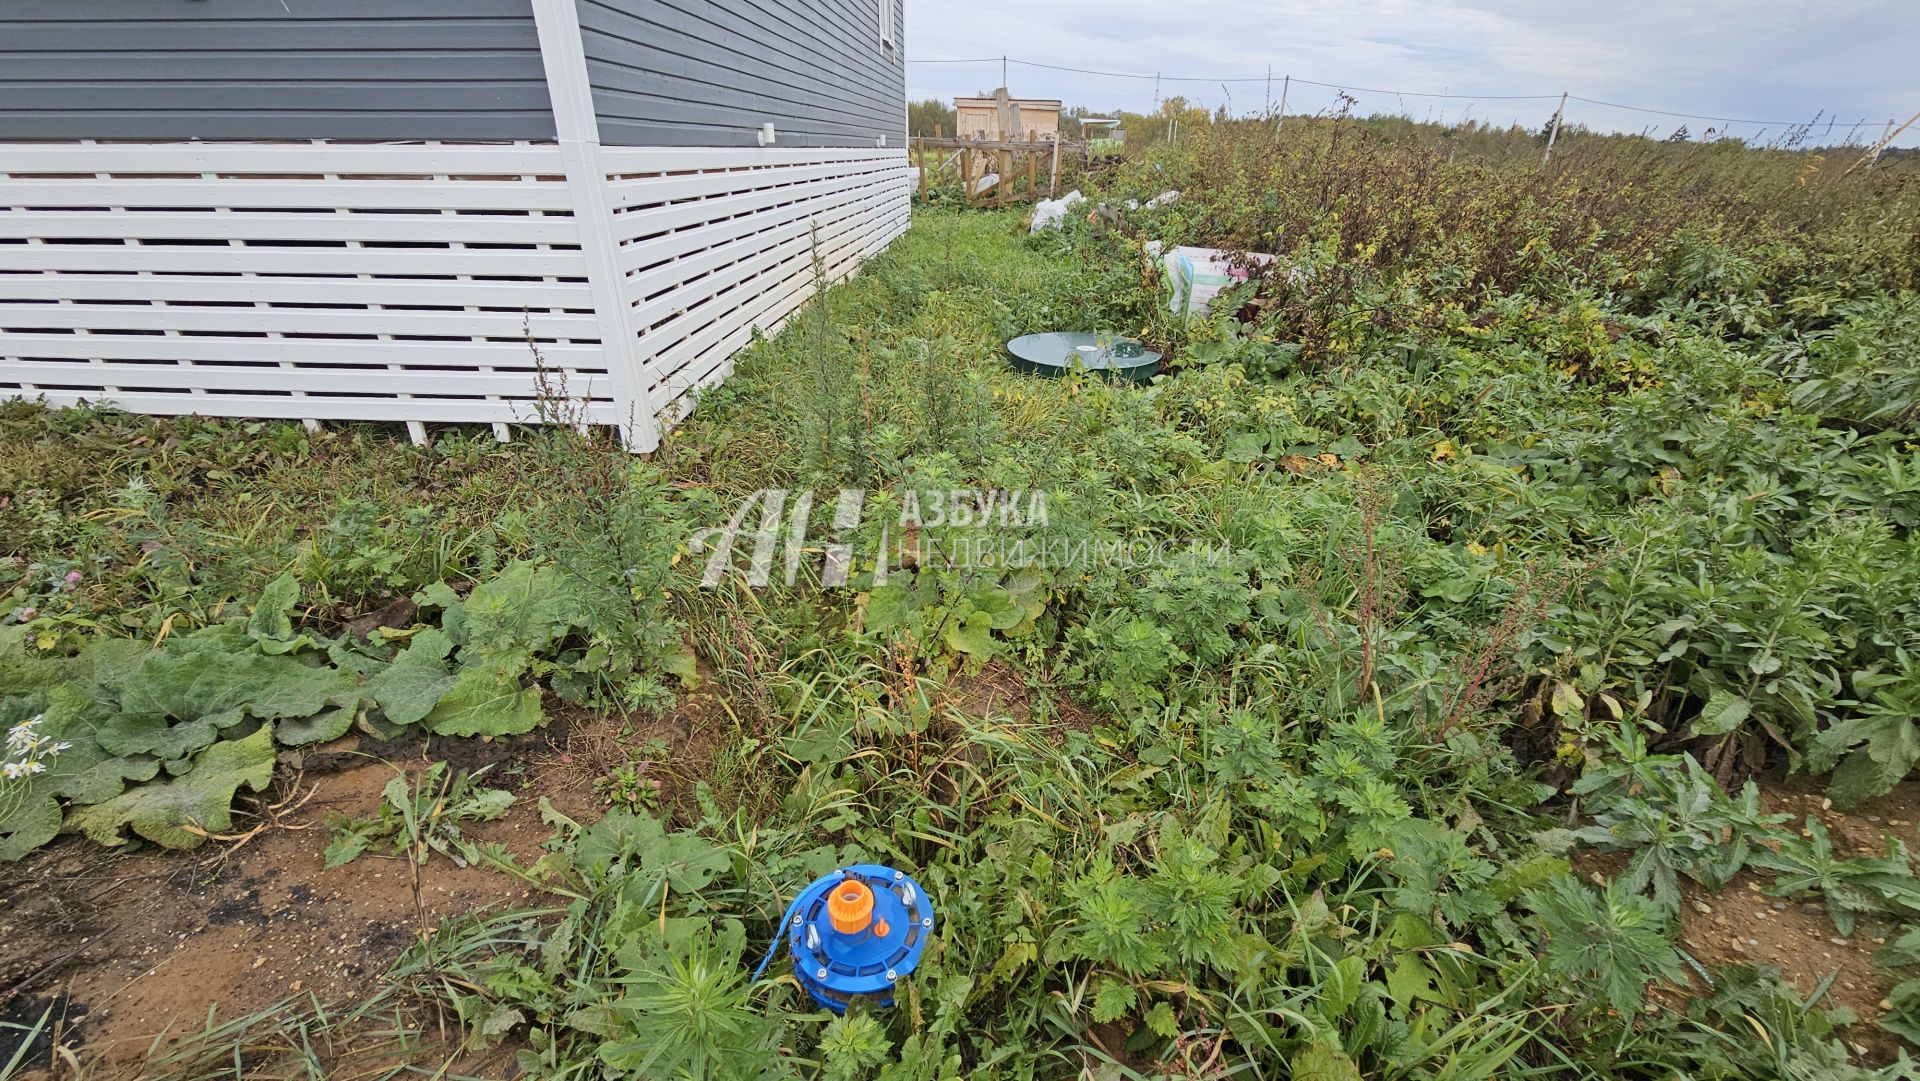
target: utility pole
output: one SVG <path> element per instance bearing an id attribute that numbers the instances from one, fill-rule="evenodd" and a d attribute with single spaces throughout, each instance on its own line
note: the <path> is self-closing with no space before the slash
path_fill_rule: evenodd
<path id="1" fill-rule="evenodd" d="M 1283 88 L 1278 112 L 1276 118 L 1275 135 L 1279 135 L 1285 116 L 1290 85 L 1290 74 L 1283 77 Z"/>
<path id="2" fill-rule="evenodd" d="M 1003 54 L 1002 61 L 1002 77 L 1001 86 L 1005 87 L 1009 86 L 1008 79 L 1008 60 L 1007 56 Z"/>
<path id="3" fill-rule="evenodd" d="M 1551 153 L 1561 126 L 1563 115 L 1568 93 L 1563 91 L 1559 106 L 1552 119 L 1549 137 L 1543 156 L 1543 164 L 1550 161 Z"/>

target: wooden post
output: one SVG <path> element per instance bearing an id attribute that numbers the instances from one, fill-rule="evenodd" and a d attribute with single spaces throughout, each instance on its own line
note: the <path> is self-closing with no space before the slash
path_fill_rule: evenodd
<path id="1" fill-rule="evenodd" d="M 920 170 L 919 181 L 920 197 L 923 202 L 928 200 L 930 187 L 927 149 L 925 136 L 918 138 L 918 159 Z"/>
<path id="2" fill-rule="evenodd" d="M 1543 164 L 1549 162 L 1561 123 L 1568 94 L 1563 92 L 1559 107 L 1553 117 L 1548 141 L 1543 156 Z"/>
<path id="3" fill-rule="evenodd" d="M 1030 146 L 1027 154 L 1028 166 L 1027 174 L 1028 186 L 1027 192 L 1029 200 L 1034 200 L 1038 199 L 1037 176 L 1037 170 L 1039 158 L 1039 151 L 1037 145 L 1033 145 L 1035 141 L 1030 136 Z"/>
<path id="4" fill-rule="evenodd" d="M 998 183 L 996 187 L 996 195 L 1000 203 L 1010 202 L 1013 188 L 1013 152 L 1004 145 L 998 152 Z"/>
<path id="5" fill-rule="evenodd" d="M 1891 119 L 1889 121 L 1882 138 L 1873 145 L 1865 155 L 1846 170 L 1846 175 L 1863 165 L 1870 167 L 1876 163 L 1883 150 L 1895 139 L 1920 120 L 1920 111 L 1896 128 Z"/>
<path id="6" fill-rule="evenodd" d="M 1058 197 L 1057 188 L 1060 166 L 1060 139 L 1057 133 L 1052 148 L 1052 158 L 1048 194 L 1049 199 Z"/>

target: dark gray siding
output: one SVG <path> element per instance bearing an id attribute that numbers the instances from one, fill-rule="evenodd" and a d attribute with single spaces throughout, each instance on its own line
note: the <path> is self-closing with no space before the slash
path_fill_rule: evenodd
<path id="1" fill-rule="evenodd" d="M 551 139 L 555 133 L 530 0 L 0 0 L 0 139 L 334 138 L 339 139 Z"/>
<path id="2" fill-rule="evenodd" d="M 772 121 L 780 146 L 871 147 L 884 134 L 890 146 L 903 146 L 905 137 L 904 0 L 895 0 L 894 47 L 880 44 L 878 0 L 612 0 L 576 0 L 602 141 L 608 145 L 753 146 L 757 127 Z"/>

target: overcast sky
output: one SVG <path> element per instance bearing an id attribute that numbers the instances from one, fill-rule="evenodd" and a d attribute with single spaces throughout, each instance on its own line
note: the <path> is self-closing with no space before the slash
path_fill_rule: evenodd
<path id="1" fill-rule="evenodd" d="M 1262 79 L 1271 63 L 1277 100 L 1283 76 L 1345 86 L 1453 94 L 1578 96 L 1658 110 L 1767 122 L 1770 138 L 1782 121 L 1838 116 L 1833 142 L 1862 120 L 1864 142 L 1879 138 L 1889 117 L 1901 122 L 1920 108 L 1920 0 L 1615 0 L 1569 3 L 1546 0 L 1053 0 L 908 0 L 908 91 L 913 100 L 970 94 L 1000 85 L 1000 64 L 925 64 L 934 59 L 1000 57 L 1106 71 L 1208 77 L 1204 82 L 1162 82 L 1159 90 L 1216 106 L 1229 98 L 1235 113 L 1258 113 L 1267 101 L 1264 82 L 1218 83 L 1224 76 Z M 1011 64 L 1008 80 L 1015 96 L 1063 98 L 1069 105 L 1149 111 L 1156 100 L 1153 80 L 1092 76 Z M 1361 112 L 1401 112 L 1422 120 L 1471 118 L 1539 125 L 1551 115 L 1556 100 L 1452 100 L 1354 92 Z M 1598 129 L 1638 131 L 1650 124 L 1662 136 L 1684 122 L 1696 137 L 1709 127 L 1752 138 L 1757 126 L 1638 113 L 1572 101 L 1567 118 Z M 1294 83 L 1286 111 L 1317 112 L 1332 106 L 1335 90 Z M 1895 145 L 1920 146 L 1919 123 Z"/>

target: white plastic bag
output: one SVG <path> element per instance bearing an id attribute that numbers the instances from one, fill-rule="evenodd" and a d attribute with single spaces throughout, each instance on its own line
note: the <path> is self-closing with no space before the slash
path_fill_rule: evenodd
<path id="1" fill-rule="evenodd" d="M 1036 205 L 1029 233 L 1036 234 L 1046 229 L 1058 227 L 1064 223 L 1073 207 L 1085 202 L 1085 196 L 1076 190 L 1059 199 L 1040 200 Z"/>

